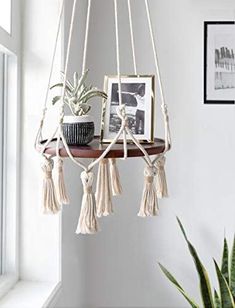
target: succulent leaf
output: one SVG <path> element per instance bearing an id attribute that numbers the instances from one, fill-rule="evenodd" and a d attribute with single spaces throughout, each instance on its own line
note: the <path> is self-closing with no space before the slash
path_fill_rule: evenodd
<path id="1" fill-rule="evenodd" d="M 230 290 L 227 282 L 225 278 L 221 272 L 218 265 L 215 260 L 214 260 L 217 276 L 219 282 L 220 290 L 220 294 L 222 306 L 222 308 L 234 308 L 235 306 L 231 291 Z"/>
<path id="2" fill-rule="evenodd" d="M 178 282 L 174 277 L 164 266 L 159 263 L 159 265 L 161 269 L 166 276 L 176 287 L 188 302 L 191 306 L 191 307 L 195 308 L 199 308 L 199 304 L 198 306 L 186 293 L 183 288 L 182 288 Z"/>
<path id="3" fill-rule="evenodd" d="M 231 258 L 230 275 L 230 288 L 234 298 L 235 300 L 235 235 L 234 238 L 232 250 Z"/>
<path id="4" fill-rule="evenodd" d="M 229 253 L 228 244 L 226 238 L 224 238 L 224 242 L 223 253 L 222 262 L 221 271 L 228 284 L 229 284 Z"/>
<path id="5" fill-rule="evenodd" d="M 179 218 L 177 218 L 180 227 L 186 241 L 188 245 L 189 250 L 192 257 L 198 273 L 200 282 L 200 288 L 204 307 L 207 308 L 214 308 L 214 303 L 211 290 L 211 286 L 208 274 L 205 268 L 199 258 L 196 250 L 193 245 L 192 245 L 188 239 L 185 231 L 181 222 Z"/>
<path id="6" fill-rule="evenodd" d="M 215 308 L 222 308 L 220 299 L 218 294 L 216 290 L 214 290 L 214 296 Z"/>

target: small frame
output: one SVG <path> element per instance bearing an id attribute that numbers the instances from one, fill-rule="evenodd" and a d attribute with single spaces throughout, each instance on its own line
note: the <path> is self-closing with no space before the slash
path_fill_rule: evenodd
<path id="1" fill-rule="evenodd" d="M 213 22 L 204 22 L 204 104 L 235 104 L 235 21 L 218 21 L 220 22 L 213 21 Z"/>
<path id="2" fill-rule="evenodd" d="M 138 141 L 144 143 L 154 143 L 154 102 L 155 98 L 154 91 L 155 80 L 154 75 L 134 75 L 132 76 L 122 76 L 121 79 L 122 103 L 126 105 L 126 112 L 128 120 L 128 126 Z M 118 76 L 105 76 L 104 84 L 104 88 L 108 96 L 107 101 L 103 103 L 101 130 L 101 142 L 108 143 L 113 140 L 120 129 L 121 125 L 121 120 L 117 114 L 117 108 L 119 105 L 119 97 Z M 120 143 L 123 139 L 123 136 L 120 137 Z"/>

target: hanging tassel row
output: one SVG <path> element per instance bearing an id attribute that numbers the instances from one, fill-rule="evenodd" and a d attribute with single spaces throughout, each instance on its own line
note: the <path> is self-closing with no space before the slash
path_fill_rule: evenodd
<path id="1" fill-rule="evenodd" d="M 158 207 L 157 192 L 154 183 L 154 179 L 156 175 L 156 168 L 153 166 L 147 166 L 144 171 L 144 175 L 145 179 L 141 205 L 140 210 L 138 214 L 139 217 L 141 217 L 156 216 L 158 211 Z"/>
<path id="2" fill-rule="evenodd" d="M 56 214 L 60 210 L 60 206 L 58 202 L 55 190 L 55 187 L 52 176 L 53 164 L 54 166 L 53 160 L 50 158 L 46 158 L 45 156 L 44 161 L 42 165 L 42 169 L 44 177 L 43 180 L 43 188 L 42 193 L 43 209 L 44 213 L 51 213 Z"/>
<path id="3" fill-rule="evenodd" d="M 109 161 L 110 171 L 111 187 L 113 196 L 117 196 L 122 194 L 122 187 L 121 185 L 119 171 L 117 167 L 116 159 L 114 158 L 110 158 Z"/>
<path id="4" fill-rule="evenodd" d="M 159 160 L 158 159 L 155 165 L 157 169 L 157 183 L 156 181 L 157 187 L 157 194 L 158 198 L 162 199 L 163 198 L 167 198 L 168 196 L 168 190 L 166 178 L 165 170 L 164 166 L 165 167 L 166 158 L 163 156 L 161 156 Z"/>
<path id="5" fill-rule="evenodd" d="M 64 178 L 63 164 L 63 160 L 59 157 L 58 156 L 57 163 L 57 173 L 55 179 L 55 184 L 57 197 L 58 201 L 61 205 L 64 204 L 69 204 L 69 198 L 67 194 L 66 189 Z"/>
<path id="6" fill-rule="evenodd" d="M 96 194 L 96 201 L 97 215 L 98 217 L 107 216 L 113 213 L 113 208 L 111 194 L 110 181 L 108 165 L 108 159 L 102 159 L 99 164 L 97 179 Z"/>
<path id="7" fill-rule="evenodd" d="M 83 195 L 81 209 L 79 220 L 76 232 L 78 234 L 94 234 L 99 230 L 98 225 L 96 212 L 95 199 L 92 189 L 92 187 L 94 176 L 92 172 L 88 172 L 84 171 L 81 174 L 81 182 L 82 180 L 84 194 Z"/>

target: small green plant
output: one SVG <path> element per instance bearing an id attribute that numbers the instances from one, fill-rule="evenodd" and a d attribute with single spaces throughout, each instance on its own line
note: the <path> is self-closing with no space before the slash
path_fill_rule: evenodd
<path id="1" fill-rule="evenodd" d="M 200 282 L 200 288 L 202 300 L 204 308 L 235 308 L 235 236 L 234 239 L 233 246 L 232 248 L 231 257 L 229 257 L 229 252 L 228 243 L 225 237 L 224 239 L 224 243 L 222 260 L 222 264 L 220 269 L 215 259 L 214 262 L 219 285 L 220 292 L 217 292 L 214 288 L 214 294 L 212 294 L 211 285 L 210 280 L 208 274 L 199 257 L 196 250 L 189 240 L 183 227 L 181 221 L 177 218 L 178 223 L 185 239 L 197 270 Z M 174 277 L 164 266 L 159 263 L 160 268 L 166 276 L 175 286 L 193 308 L 201 308 L 185 291 Z"/>
<path id="2" fill-rule="evenodd" d="M 86 115 L 90 111 L 91 107 L 88 103 L 89 99 L 96 97 L 100 97 L 107 100 L 107 94 L 104 92 L 92 86 L 88 86 L 87 87 L 85 83 L 88 75 L 88 70 L 79 78 L 77 71 L 74 74 L 73 79 L 73 83 L 66 79 L 65 96 L 64 101 L 68 106 L 70 108 L 71 112 L 74 116 L 79 116 Z M 53 105 L 57 103 L 57 102 L 61 100 L 61 96 L 55 96 L 52 101 Z M 63 83 L 59 83 L 52 86 L 51 89 L 58 87 L 63 87 Z M 64 73 L 61 73 L 63 78 L 65 78 Z"/>

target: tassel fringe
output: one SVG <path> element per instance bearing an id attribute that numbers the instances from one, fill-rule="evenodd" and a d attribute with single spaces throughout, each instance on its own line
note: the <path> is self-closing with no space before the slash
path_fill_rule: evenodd
<path id="1" fill-rule="evenodd" d="M 110 173 L 111 183 L 111 187 L 113 196 L 121 195 L 122 193 L 122 187 L 120 181 L 120 177 L 119 172 L 117 166 L 116 159 L 111 158 L 110 160 L 109 158 Z"/>
<path id="2" fill-rule="evenodd" d="M 81 174 L 81 178 L 83 186 L 84 193 L 83 195 L 81 209 L 79 220 L 76 232 L 78 234 L 94 234 L 99 231 L 96 213 L 95 200 L 94 195 L 92 191 L 92 187 L 94 176 L 92 172 L 88 172 L 84 171 Z"/>
<path id="3" fill-rule="evenodd" d="M 111 197 L 110 181 L 109 176 L 108 163 L 108 159 L 103 159 L 99 164 L 97 179 L 96 196 L 97 217 L 107 216 L 113 213 L 113 207 Z"/>
<path id="4" fill-rule="evenodd" d="M 57 172 L 55 180 L 56 182 L 55 184 L 57 197 L 58 201 L 61 205 L 64 204 L 68 204 L 70 203 L 69 198 L 67 194 L 66 189 L 64 178 L 63 165 L 63 160 L 59 157 L 57 161 Z"/>
<path id="5" fill-rule="evenodd" d="M 49 213 L 53 213 L 54 214 L 58 213 L 60 209 L 60 206 L 57 200 L 56 194 L 55 191 L 55 187 L 52 176 L 53 164 L 54 166 L 53 160 L 50 158 L 45 158 L 45 160 L 42 166 L 42 170 L 44 174 L 43 185 L 43 192 L 42 190 L 43 196 L 42 195 L 43 201 L 43 209 L 45 214 Z"/>
<path id="6" fill-rule="evenodd" d="M 156 163 L 157 173 L 157 183 L 156 181 L 157 187 L 157 194 L 158 198 L 167 198 L 168 196 L 168 190 L 166 177 L 165 170 L 164 166 L 165 166 L 166 159 L 163 155 Z"/>
<path id="7" fill-rule="evenodd" d="M 144 172 L 145 180 L 143 193 L 141 205 L 138 215 L 140 217 L 156 216 L 158 211 L 158 206 L 157 193 L 154 184 L 154 178 L 156 174 L 156 170 L 155 166 L 149 167 L 150 166 L 146 167 Z"/>

